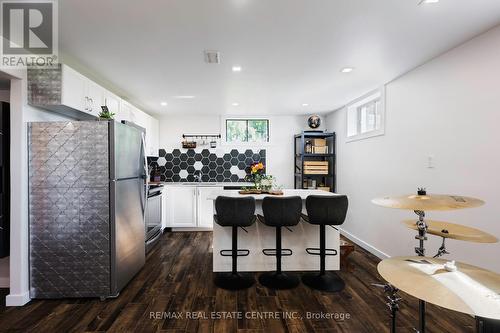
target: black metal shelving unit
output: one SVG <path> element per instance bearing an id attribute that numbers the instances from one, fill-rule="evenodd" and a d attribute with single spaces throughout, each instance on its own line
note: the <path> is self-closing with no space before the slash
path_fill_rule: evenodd
<path id="1" fill-rule="evenodd" d="M 302 189 L 306 188 L 304 182 L 310 180 L 316 180 L 316 185 L 319 186 L 322 184 L 329 187 L 331 192 L 336 192 L 336 176 L 335 172 L 336 156 L 335 152 L 336 142 L 336 133 L 314 132 L 305 131 L 294 136 L 294 153 L 295 189 Z M 304 161 L 328 161 L 328 174 L 304 174 Z M 328 149 L 326 154 L 310 153 L 305 152 L 306 143 L 313 139 L 319 139 L 325 139 Z"/>

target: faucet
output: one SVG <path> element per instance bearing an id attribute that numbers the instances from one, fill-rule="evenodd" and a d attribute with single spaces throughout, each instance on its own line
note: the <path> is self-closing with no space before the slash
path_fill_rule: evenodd
<path id="1" fill-rule="evenodd" d="M 194 174 L 194 176 L 195 182 L 196 182 L 200 183 L 201 181 L 201 172 L 200 170 L 196 170 Z"/>

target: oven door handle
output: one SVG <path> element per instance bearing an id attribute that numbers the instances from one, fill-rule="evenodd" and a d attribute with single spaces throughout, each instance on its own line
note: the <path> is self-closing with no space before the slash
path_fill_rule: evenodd
<path id="1" fill-rule="evenodd" d="M 162 194 L 161 192 L 158 192 L 154 193 L 149 195 L 149 193 L 147 198 L 149 199 L 159 196 L 163 195 Z"/>

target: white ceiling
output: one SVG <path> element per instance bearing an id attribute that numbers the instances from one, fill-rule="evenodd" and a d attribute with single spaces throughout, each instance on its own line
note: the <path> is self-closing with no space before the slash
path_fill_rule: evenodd
<path id="1" fill-rule="evenodd" d="M 159 1 L 116 0 L 59 0 L 60 51 L 119 88 L 123 96 L 150 113 L 237 114 L 298 114 L 321 113 L 336 109 L 363 94 L 482 32 L 500 23 L 500 0 L 442 0 L 437 4 L 416 6 L 419 0 L 174 0 Z M 221 65 L 204 64 L 203 53 L 205 49 L 221 51 L 222 58 Z M 340 69 L 347 66 L 355 67 L 355 71 L 349 74 L 340 73 Z M 174 99 L 175 95 L 195 95 L 194 99 L 186 100 Z M 239 73 L 233 73 L 230 68 L 237 63 L 244 69 Z M 167 107 L 160 106 L 161 101 L 169 102 Z"/>

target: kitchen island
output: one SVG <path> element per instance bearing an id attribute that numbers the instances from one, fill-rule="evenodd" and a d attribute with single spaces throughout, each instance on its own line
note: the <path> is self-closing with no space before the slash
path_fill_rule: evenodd
<path id="1" fill-rule="evenodd" d="M 257 220 L 255 224 L 247 228 L 248 233 L 240 229 L 238 233 L 238 249 L 248 249 L 250 252 L 249 256 L 238 258 L 238 271 L 257 272 L 276 270 L 276 258 L 272 256 L 266 256 L 261 252 L 265 248 L 275 248 L 275 228 L 264 225 Z M 283 229 L 282 234 L 282 240 L 283 248 L 290 248 L 293 252 L 292 256 L 286 256 L 282 258 L 283 271 L 318 271 L 320 266 L 319 256 L 310 255 L 304 250 L 309 247 L 319 247 L 319 226 L 312 225 L 302 220 L 297 226 L 290 228 L 293 232 Z M 231 228 L 218 226 L 215 222 L 213 228 L 213 272 L 220 272 L 231 271 L 231 257 L 222 257 L 219 251 L 231 249 Z M 326 257 L 326 270 L 340 270 L 339 259 L 340 255 L 339 246 L 340 240 L 339 232 L 333 228 L 326 228 L 327 248 L 336 249 L 339 255 Z M 242 195 L 236 190 L 215 190 L 208 194 L 208 199 L 214 202 L 218 196 L 241 197 L 253 196 L 256 201 L 256 214 L 262 214 L 262 200 L 268 195 L 264 194 L 258 195 Z M 288 189 L 283 191 L 283 196 L 300 196 L 303 201 L 303 213 L 306 214 L 305 199 L 310 195 L 325 195 L 333 196 L 338 194 L 317 190 Z"/>

